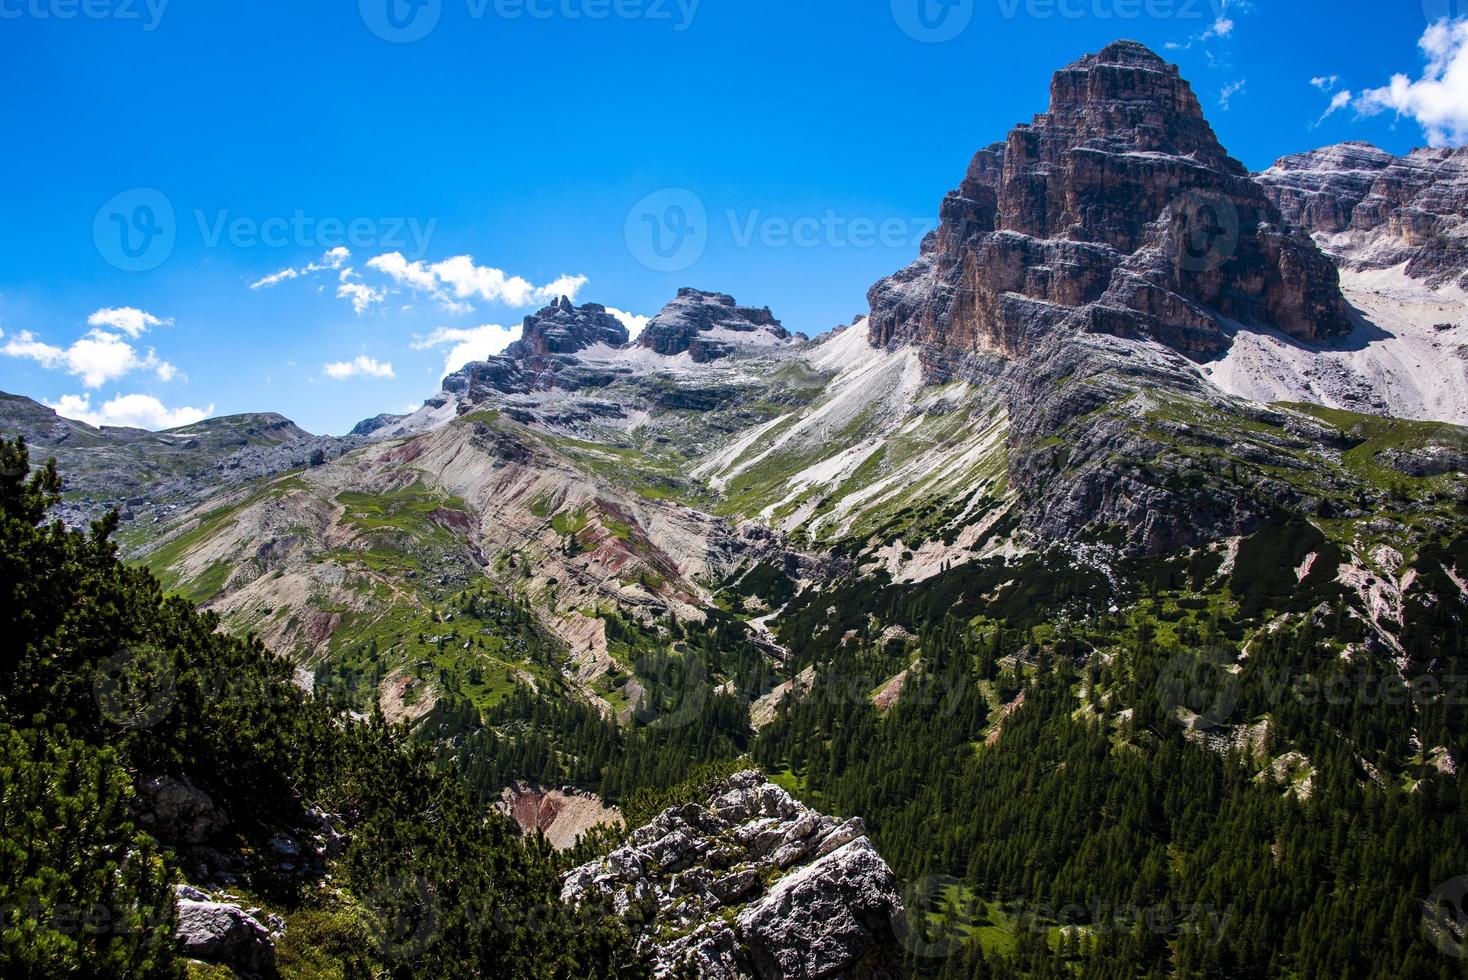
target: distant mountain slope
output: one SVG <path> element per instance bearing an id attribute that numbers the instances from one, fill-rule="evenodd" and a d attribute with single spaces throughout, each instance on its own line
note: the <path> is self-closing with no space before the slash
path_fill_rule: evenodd
<path id="1" fill-rule="evenodd" d="M 57 458 L 65 474 L 67 495 L 60 512 L 67 521 L 79 522 L 99 516 L 112 506 L 124 510 L 129 519 L 156 519 L 167 507 L 175 507 L 247 481 L 309 465 L 318 452 L 321 458 L 337 455 L 347 443 L 310 434 L 282 416 L 272 413 L 254 413 L 216 418 L 157 432 L 128 428 L 100 427 L 61 417 L 53 410 L 27 397 L 0 393 L 0 436 L 23 436 L 34 449 L 33 455 L 38 461 L 50 456 Z"/>

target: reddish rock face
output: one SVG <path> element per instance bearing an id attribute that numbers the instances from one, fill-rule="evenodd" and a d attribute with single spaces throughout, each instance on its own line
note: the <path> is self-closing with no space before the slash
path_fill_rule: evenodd
<path id="1" fill-rule="evenodd" d="M 1056 330 L 1100 332 L 1155 340 L 1196 358 L 1228 349 L 1233 320 L 1246 326 L 1273 327 L 1307 342 L 1343 334 L 1351 329 L 1335 268 L 1306 235 L 1288 228 L 1263 190 L 1218 142 L 1187 82 L 1168 64 L 1140 44 L 1121 41 L 1058 72 L 1052 81 L 1050 110 L 976 155 L 963 182 L 942 204 L 940 227 L 915 265 L 872 287 L 871 339 L 878 344 L 919 342 L 929 369 L 940 375 L 966 374 L 985 359 L 1022 357 Z"/>

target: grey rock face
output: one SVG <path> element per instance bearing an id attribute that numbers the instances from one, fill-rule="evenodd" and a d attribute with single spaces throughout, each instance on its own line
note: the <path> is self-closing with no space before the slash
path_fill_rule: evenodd
<path id="1" fill-rule="evenodd" d="M 1366 143 L 1350 142 L 1284 158 L 1256 177 L 1289 223 L 1314 235 L 1325 251 L 1347 268 L 1380 269 L 1406 263 L 1407 274 L 1436 286 L 1463 279 L 1468 270 L 1468 148 L 1421 148 L 1401 158 Z"/>
<path id="2" fill-rule="evenodd" d="M 732 341 L 725 332 L 754 335 L 762 331 L 770 340 L 787 341 L 791 336 L 767 308 L 740 307 L 731 296 L 682 287 L 676 296 L 645 328 L 638 340 L 638 345 L 668 356 L 689 352 L 694 362 L 705 363 L 728 355 Z"/>
<path id="3" fill-rule="evenodd" d="M 599 343 L 616 348 L 629 343 L 628 329 L 602 305 L 590 303 L 577 307 L 564 297 L 523 320 L 521 337 L 499 355 L 468 364 L 443 380 L 444 393 L 458 396 L 463 404 L 478 404 L 498 394 L 520 393 L 553 388 L 572 390 L 609 384 L 618 377 L 617 373 L 592 368 L 574 355 Z"/>
<path id="4" fill-rule="evenodd" d="M 808 809 L 754 770 L 737 774 L 714 789 L 704 803 L 671 808 L 631 834 L 628 842 L 602 859 L 571 871 L 563 881 L 562 900 L 574 904 L 595 896 L 609 896 L 617 913 L 632 919 L 646 909 L 641 941 L 651 951 L 657 975 L 664 978 L 688 969 L 701 978 L 823 978 L 844 976 L 861 967 L 892 962 L 904 910 L 897 879 L 867 838 L 859 818 L 841 822 Z"/>
<path id="5" fill-rule="evenodd" d="M 570 355 L 600 343 L 615 347 L 627 344 L 629 337 L 626 327 L 602 305 L 591 303 L 576 308 L 565 296 L 555 303 L 524 319 L 521 338 L 506 349 L 504 356 L 519 363 L 532 374 L 553 373 L 559 363 L 556 355 Z"/>
<path id="6" fill-rule="evenodd" d="M 861 837 L 779 880 L 764 897 L 752 903 L 737 915 L 735 928 L 747 944 L 756 977 L 834 977 L 867 956 L 892 929 L 892 913 L 901 907 L 901 898 L 890 870 L 866 837 Z"/>
<path id="7" fill-rule="evenodd" d="M 1006 142 L 978 151 L 960 187 L 944 200 L 941 225 L 913 266 L 874 286 L 869 295 L 873 344 L 918 343 L 930 373 L 943 377 L 992 374 L 986 357 L 1021 358 L 1054 332 L 1094 332 L 1155 340 L 1196 358 L 1221 353 L 1231 343 L 1225 319 L 1280 329 L 1304 341 L 1342 335 L 1350 329 L 1334 266 L 1306 236 L 1286 226 L 1277 208 L 1215 138 L 1190 87 L 1173 67 L 1139 44 L 1120 41 L 1055 73 L 1050 111 L 1013 130 Z"/>
<path id="8" fill-rule="evenodd" d="M 1011 415 L 1009 476 L 1021 493 L 1026 527 L 1042 541 L 1067 541 L 1120 531 L 1119 547 L 1127 553 L 1162 554 L 1258 529 L 1279 508 L 1299 506 L 1294 491 L 1282 481 L 1262 480 L 1243 486 L 1230 482 L 1228 474 L 1200 470 L 1198 461 L 1179 447 L 1208 444 L 1240 459 L 1265 448 L 1237 446 L 1230 433 L 1248 431 L 1244 424 L 1266 410 L 1224 397 L 1207 387 L 1178 354 L 1159 357 L 1156 348 L 1101 335 L 1051 339 L 1014 367 L 1005 380 Z M 1182 399 L 1237 421 L 1204 428 L 1177 424 L 1165 433 L 1147 414 L 1168 398 Z M 1257 462 L 1288 466 L 1290 457 L 1281 452 Z"/>
<path id="9" fill-rule="evenodd" d="M 269 929 L 237 905 L 197 899 L 202 892 L 189 886 L 180 886 L 176 888 L 179 922 L 177 936 L 181 952 L 188 957 L 228 965 L 245 976 L 262 977 L 275 975 L 275 949 Z"/>

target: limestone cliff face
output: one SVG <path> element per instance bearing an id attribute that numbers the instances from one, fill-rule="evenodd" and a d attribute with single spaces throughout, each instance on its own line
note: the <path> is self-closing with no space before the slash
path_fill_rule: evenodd
<path id="1" fill-rule="evenodd" d="M 1406 263 L 1407 274 L 1436 286 L 1464 279 L 1468 263 L 1468 148 L 1421 148 L 1401 158 L 1366 143 L 1350 142 L 1284 158 L 1256 177 L 1289 223 L 1312 234 L 1327 253 L 1349 269 L 1381 269 Z"/>
<path id="2" fill-rule="evenodd" d="M 1230 342 L 1226 320 L 1277 328 L 1307 342 L 1346 333 L 1350 329 L 1334 266 L 1304 234 L 1290 229 L 1263 190 L 1219 143 L 1190 87 L 1176 69 L 1139 44 L 1120 41 L 1057 72 L 1052 83 L 1050 110 L 976 155 L 960 187 L 943 201 L 940 230 L 927 241 L 917 263 L 871 289 L 871 339 L 875 344 L 918 343 L 930 372 L 942 376 L 983 373 L 993 357 L 1022 358 L 1055 331 L 1092 332 L 1155 340 L 1197 359 L 1222 352 Z"/>
<path id="3" fill-rule="evenodd" d="M 695 363 L 705 363 L 727 356 L 734 342 L 771 343 L 787 341 L 791 336 L 767 308 L 742 307 L 729 295 L 682 287 L 676 296 L 645 328 L 638 340 L 640 346 L 670 356 L 688 352 Z"/>

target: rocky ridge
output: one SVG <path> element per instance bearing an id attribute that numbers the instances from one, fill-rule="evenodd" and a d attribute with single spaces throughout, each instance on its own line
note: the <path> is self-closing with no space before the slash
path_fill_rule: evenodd
<path id="1" fill-rule="evenodd" d="M 588 371 L 586 362 L 574 355 L 594 345 L 623 346 L 629 341 L 629 334 L 624 324 L 599 304 L 589 303 L 578 307 L 562 296 L 557 302 L 523 319 L 521 338 L 510 344 L 502 354 L 469 364 L 444 380 L 444 392 L 461 395 L 467 404 L 482 401 L 493 392 L 509 393 L 551 388 L 575 389 L 609 383 L 612 378 L 601 372 Z"/>
<path id="2" fill-rule="evenodd" d="M 771 344 L 787 341 L 792 338 L 768 308 L 740 307 L 730 295 L 682 287 L 675 298 L 647 324 L 637 341 L 638 345 L 662 355 L 673 356 L 686 352 L 695 363 L 706 363 L 727 356 L 736 342 Z"/>
<path id="3" fill-rule="evenodd" d="M 159 432 L 117 427 L 99 427 L 61 417 L 53 410 L 29 398 L 0 392 L 0 435 L 26 437 L 36 464 L 54 456 L 65 478 L 66 499 L 57 514 L 70 525 L 83 525 L 116 507 L 127 521 L 155 522 L 198 501 L 252 481 L 333 459 L 366 441 L 356 435 L 343 438 L 313 435 L 275 412 L 218 417 Z"/>
<path id="4" fill-rule="evenodd" d="M 1468 271 L 1468 148 L 1418 148 L 1401 158 L 1363 142 L 1349 142 L 1283 158 L 1255 178 L 1275 203 L 1287 222 L 1313 235 L 1323 249 L 1346 268 L 1369 270 L 1405 265 L 1407 275 L 1436 287 L 1455 282 L 1463 285 Z"/>
<path id="5" fill-rule="evenodd" d="M 842 822 L 809 809 L 752 769 L 714 786 L 704 802 L 669 808 L 603 858 L 571 871 L 564 880 L 561 900 L 575 906 L 590 899 L 609 899 L 616 915 L 641 923 L 641 943 L 651 953 L 657 977 L 671 977 L 687 970 L 704 980 L 823 978 L 872 975 L 891 964 L 903 931 L 904 904 L 896 877 L 867 838 L 859 817 Z"/>

